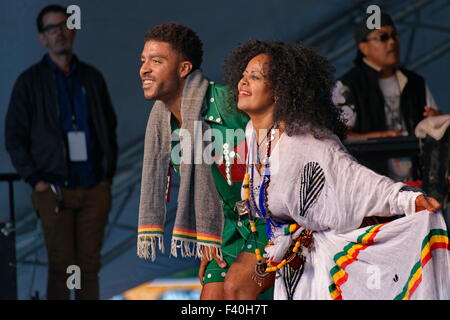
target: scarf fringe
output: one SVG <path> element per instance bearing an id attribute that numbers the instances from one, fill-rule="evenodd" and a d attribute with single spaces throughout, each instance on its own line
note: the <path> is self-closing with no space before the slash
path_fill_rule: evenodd
<path id="1" fill-rule="evenodd" d="M 180 249 L 181 255 L 183 258 L 196 256 L 195 255 L 195 249 L 196 241 L 194 240 L 187 240 L 185 239 L 181 240 L 178 238 L 173 237 L 171 243 L 171 255 L 176 258 L 178 257 L 178 249 Z"/>
<path id="2" fill-rule="evenodd" d="M 201 258 L 199 259 L 203 258 L 203 252 L 205 248 L 208 248 L 215 249 L 215 252 L 216 256 L 222 260 L 223 260 L 221 245 L 207 244 L 202 243 L 198 243 L 197 246 L 197 257 Z M 208 261 L 211 261 L 213 259 L 211 255 L 211 250 L 206 250 L 207 254 L 206 257 Z"/>
<path id="3" fill-rule="evenodd" d="M 154 235 L 150 236 L 146 235 L 141 235 L 143 236 L 138 236 L 137 250 L 137 254 L 140 258 L 147 259 L 151 258 L 151 259 L 153 263 L 156 259 L 156 242 L 158 242 L 158 248 L 163 254 L 164 252 L 164 246 L 163 235 Z"/>
<path id="4" fill-rule="evenodd" d="M 216 256 L 223 260 L 221 245 L 211 244 L 198 243 L 196 240 L 192 240 L 182 239 L 174 237 L 171 242 L 171 255 L 176 258 L 178 257 L 178 249 L 180 249 L 181 255 L 184 258 L 189 257 L 193 257 L 201 259 L 203 258 L 203 252 L 205 248 L 210 248 L 215 249 Z M 211 254 L 212 250 L 206 250 L 207 254 L 206 257 L 210 262 L 213 258 Z"/>

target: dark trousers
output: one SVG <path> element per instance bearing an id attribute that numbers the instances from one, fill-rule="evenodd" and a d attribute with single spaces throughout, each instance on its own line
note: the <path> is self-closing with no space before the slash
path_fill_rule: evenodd
<path id="1" fill-rule="evenodd" d="M 79 266 L 80 284 L 80 289 L 75 288 L 75 296 L 77 300 L 92 299 L 99 299 L 99 280 L 98 275 L 101 265 L 101 251 L 105 227 L 107 223 L 112 200 L 110 188 L 102 183 L 90 188 L 62 189 L 64 207 L 55 213 L 57 205 L 56 196 L 50 188 L 42 192 L 33 191 L 32 196 L 33 204 L 41 218 L 48 257 L 48 274 L 47 299 L 70 299 L 70 290 L 67 282 L 74 283 L 69 278 L 76 273 L 69 266 Z"/>

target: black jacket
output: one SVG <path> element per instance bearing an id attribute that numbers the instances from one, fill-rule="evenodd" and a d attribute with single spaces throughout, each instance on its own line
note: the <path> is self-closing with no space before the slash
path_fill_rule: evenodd
<path id="1" fill-rule="evenodd" d="M 346 104 L 351 104 L 355 106 L 357 117 L 355 125 L 352 131 L 358 133 L 386 130 L 386 117 L 384 109 L 384 98 L 378 83 L 378 72 L 362 61 L 340 78 L 341 82 L 350 89 L 350 95 L 347 99 Z M 401 94 L 400 101 L 401 112 L 409 135 L 414 135 L 414 130 L 417 125 L 423 118 L 423 109 L 426 103 L 426 92 L 424 79 L 420 75 L 400 67 L 401 72 L 409 79 Z"/>
<path id="2" fill-rule="evenodd" d="M 378 71 L 372 68 L 362 61 L 359 61 L 350 71 L 340 78 L 340 81 L 349 88 L 348 96 L 345 97 L 347 105 L 354 105 L 357 116 L 356 121 L 352 131 L 356 133 L 365 133 L 369 132 L 387 130 L 385 110 L 384 107 L 385 103 L 383 95 L 379 85 Z M 426 90 L 424 78 L 411 71 L 401 68 L 400 71 L 407 77 L 408 81 L 401 94 L 400 99 L 400 109 L 409 135 L 413 137 L 415 127 L 423 118 L 423 109 L 426 103 Z M 389 175 L 388 167 L 384 157 L 380 157 L 368 156 L 360 156 L 359 161 L 366 166 L 383 175 Z M 417 158 L 413 158 L 414 167 L 413 176 L 416 180 L 421 175 L 419 169 Z"/>
<path id="3" fill-rule="evenodd" d="M 24 180 L 33 186 L 40 180 L 53 183 L 67 181 L 68 173 L 68 150 L 64 133 L 59 120 L 60 108 L 59 104 L 56 77 L 48 64 L 43 59 L 38 63 L 32 66 L 20 75 L 14 85 L 6 118 L 5 131 L 6 148 L 10 155 L 13 165 Z M 100 72 L 88 64 L 78 61 L 78 74 L 82 83 L 86 89 L 87 100 L 92 121 L 92 129 L 96 137 L 102 158 L 101 163 L 102 171 L 101 180 L 111 180 L 115 172 L 117 161 L 116 116 L 108 92 L 106 84 Z"/>

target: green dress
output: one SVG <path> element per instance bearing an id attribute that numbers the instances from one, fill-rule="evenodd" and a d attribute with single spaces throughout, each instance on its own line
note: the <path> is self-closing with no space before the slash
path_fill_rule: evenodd
<path id="1" fill-rule="evenodd" d="M 227 264 L 227 268 L 220 268 L 214 259 L 209 263 L 206 269 L 204 277 L 204 283 L 223 282 L 229 267 L 241 251 L 253 253 L 257 247 L 263 252 L 268 240 L 265 233 L 265 224 L 263 220 L 256 218 L 257 236 L 251 233 L 247 215 L 239 216 L 235 208 L 235 203 L 241 200 L 241 188 L 245 170 L 245 163 L 229 165 L 228 177 L 225 163 L 218 165 L 216 161 L 211 167 L 216 189 L 223 203 L 223 210 L 225 218 L 222 247 L 223 257 Z M 226 153 L 230 158 L 237 157 L 237 149 L 240 144 L 245 144 L 245 128 L 249 118 L 235 108 L 228 107 L 229 98 L 227 89 L 224 85 L 216 84 L 211 81 L 205 97 L 205 106 L 202 116 L 211 128 L 222 134 L 223 139 L 217 139 L 213 141 L 215 151 L 220 150 L 215 156 L 224 158 Z M 171 121 L 172 134 L 178 135 L 179 126 L 173 115 Z M 236 136 L 226 135 L 226 129 L 241 129 L 243 134 Z M 179 173 L 179 158 L 172 156 L 171 161 L 175 172 Z M 178 146 L 179 138 L 172 142 L 172 151 Z"/>

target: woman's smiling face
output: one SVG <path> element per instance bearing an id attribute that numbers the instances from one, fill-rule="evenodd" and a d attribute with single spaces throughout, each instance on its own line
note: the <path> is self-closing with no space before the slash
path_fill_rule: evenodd
<path id="1" fill-rule="evenodd" d="M 268 55 L 264 54 L 259 54 L 251 59 L 248 63 L 238 84 L 238 99 L 237 108 L 249 114 L 259 114 L 274 110 L 275 105 L 271 85 L 267 78 L 269 70 L 270 59 Z"/>

